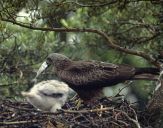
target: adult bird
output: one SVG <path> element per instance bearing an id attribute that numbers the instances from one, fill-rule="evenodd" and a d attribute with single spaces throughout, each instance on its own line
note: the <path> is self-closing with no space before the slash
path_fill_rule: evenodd
<path id="1" fill-rule="evenodd" d="M 27 101 L 33 105 L 35 107 L 41 110 L 53 112 L 55 112 L 58 110 L 56 109 L 61 109 L 61 108 L 65 103 L 67 99 L 69 92 L 69 88 L 67 84 L 66 83 L 55 80 L 46 80 L 48 81 L 43 81 L 34 85 L 28 92 L 22 92 L 22 94 L 25 98 L 26 96 Z"/>
<path id="2" fill-rule="evenodd" d="M 142 76 L 146 74 L 147 75 L 153 74 L 154 75 L 158 75 L 159 73 L 159 69 L 155 68 L 140 68 L 127 65 L 117 64 L 113 64 L 104 62 L 94 61 L 74 61 L 64 55 L 57 53 L 53 53 L 49 55 L 48 56 L 46 60 L 39 69 L 37 73 L 36 78 L 48 67 L 49 67 L 51 64 L 57 77 L 62 81 L 63 81 L 68 84 L 70 88 L 77 92 L 80 98 L 85 101 L 88 101 L 94 98 L 94 97 L 98 97 L 98 94 L 101 94 L 101 89 L 102 91 L 103 87 L 112 86 L 125 81 L 128 80 L 138 79 L 142 79 L 141 75 Z M 148 79 L 145 75 L 144 79 Z"/>

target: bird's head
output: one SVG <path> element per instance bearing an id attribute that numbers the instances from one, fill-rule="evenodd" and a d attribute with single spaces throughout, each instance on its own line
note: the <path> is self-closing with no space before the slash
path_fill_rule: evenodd
<path id="1" fill-rule="evenodd" d="M 58 53 L 52 53 L 48 55 L 45 62 L 43 62 L 37 73 L 36 78 L 46 69 L 51 66 L 53 66 L 54 71 L 59 70 L 63 68 L 69 63 L 72 61 L 66 56 Z"/>

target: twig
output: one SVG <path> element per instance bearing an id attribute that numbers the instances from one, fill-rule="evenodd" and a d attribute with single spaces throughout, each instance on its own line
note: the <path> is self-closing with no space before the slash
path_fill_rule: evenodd
<path id="1" fill-rule="evenodd" d="M 158 83 L 155 85 L 157 85 L 155 89 L 156 92 L 162 85 L 162 81 L 161 83 L 162 80 L 163 72 L 163 64 L 161 64 L 161 68 L 160 73 L 158 77 Z"/>
<path id="2" fill-rule="evenodd" d="M 124 116 L 125 115 L 126 118 L 130 121 L 134 123 L 137 128 L 141 128 L 141 127 L 137 119 L 137 116 L 135 114 L 136 119 L 132 119 L 126 112 L 118 110 L 115 109 L 115 111 L 121 112 Z"/>
<path id="3" fill-rule="evenodd" d="M 119 91 L 114 97 L 120 96 L 120 94 L 123 90 L 124 89 L 128 87 L 129 87 L 132 82 L 128 84 L 127 85 L 120 89 L 119 90 Z"/>
<path id="4" fill-rule="evenodd" d="M 31 123 L 35 123 L 39 121 L 37 120 L 32 120 L 28 121 L 22 121 L 8 122 L 4 121 L 6 122 L 0 122 L 0 125 L 11 125 L 22 124 Z"/>
<path id="5" fill-rule="evenodd" d="M 64 2 L 64 5 L 66 3 L 70 3 L 75 4 L 81 7 L 101 7 L 113 4 L 119 1 L 115 0 L 112 0 L 114 1 L 109 2 L 111 1 L 105 3 L 97 4 L 88 5 L 80 3 L 76 1 L 77 2 L 73 1 Z"/>
<path id="6" fill-rule="evenodd" d="M 84 110 L 77 110 L 79 111 L 71 110 L 66 110 L 62 109 L 59 111 L 66 113 L 94 113 L 99 112 L 106 111 L 114 109 L 114 107 L 107 107 L 105 108 L 104 108 L 100 109 L 102 108 L 98 109 Z"/>

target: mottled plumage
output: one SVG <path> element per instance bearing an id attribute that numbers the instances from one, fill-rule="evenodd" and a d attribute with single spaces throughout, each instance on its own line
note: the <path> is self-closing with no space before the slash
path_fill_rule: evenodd
<path id="1" fill-rule="evenodd" d="M 67 83 L 69 87 L 76 91 L 79 95 L 81 99 L 85 100 L 89 100 L 91 99 L 98 94 L 100 90 L 104 87 L 115 85 L 119 83 L 123 82 L 126 80 L 130 80 L 135 78 L 135 77 L 145 73 L 150 74 L 158 74 L 159 70 L 155 68 L 136 68 L 132 66 L 119 64 L 119 65 L 104 62 L 92 61 L 73 61 L 71 60 L 67 57 L 61 54 L 55 53 L 53 53 L 48 56 L 46 60 L 39 70 L 37 76 L 38 77 L 41 72 L 50 65 L 52 65 L 57 76 L 59 78 L 63 81 Z"/>

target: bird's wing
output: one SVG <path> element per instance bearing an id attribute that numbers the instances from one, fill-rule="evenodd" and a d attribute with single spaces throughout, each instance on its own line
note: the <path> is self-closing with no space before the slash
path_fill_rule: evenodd
<path id="1" fill-rule="evenodd" d="M 119 75 L 123 72 L 120 70 L 122 67 L 117 65 L 108 63 L 100 62 L 85 62 L 81 63 L 75 63 L 69 67 L 65 70 L 60 72 L 59 75 L 60 78 L 64 81 L 70 85 L 77 85 L 82 87 L 84 85 L 88 85 L 87 87 L 90 85 L 94 85 L 95 88 L 96 84 L 98 86 L 106 86 L 107 83 L 108 84 L 112 84 L 115 80 L 116 79 L 120 79 L 121 81 L 121 75 Z M 106 84 L 105 85 L 101 85 L 104 84 Z M 126 74 L 121 74 L 124 75 Z M 125 65 L 124 67 L 126 67 Z"/>

